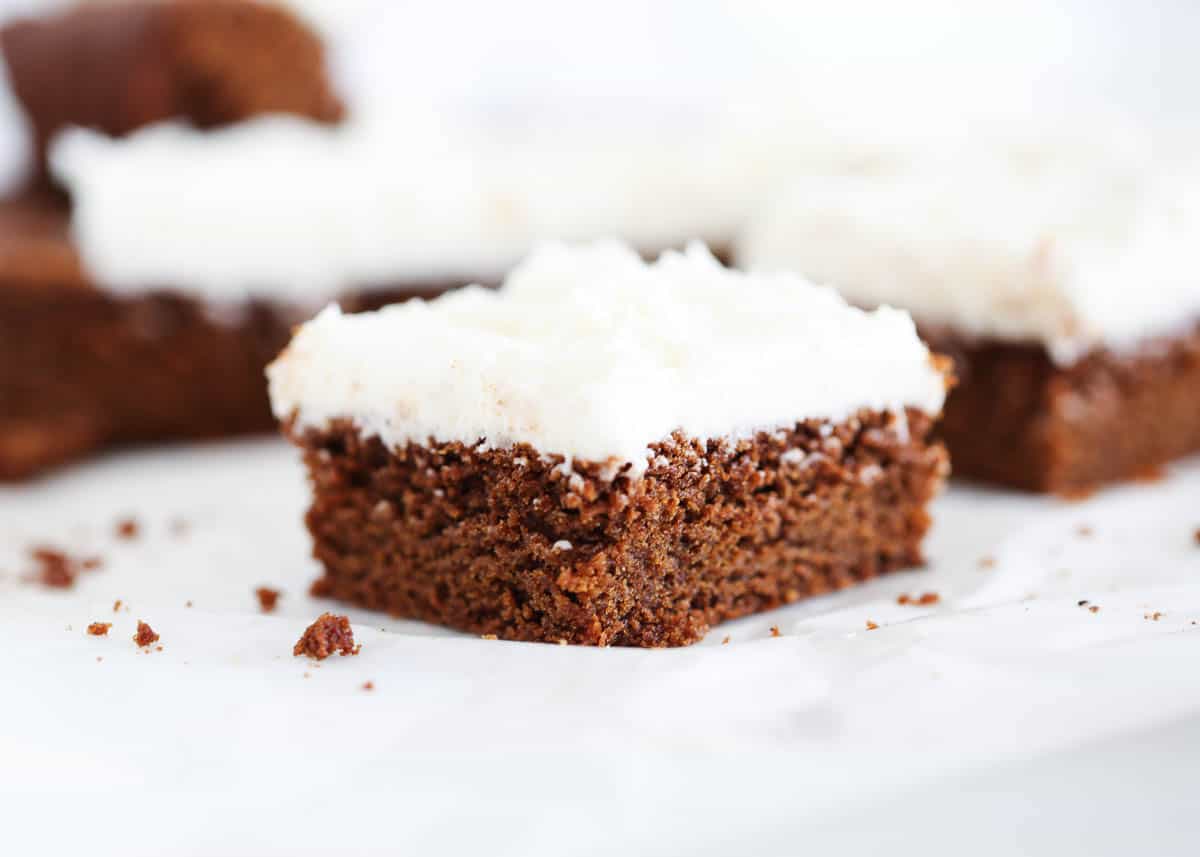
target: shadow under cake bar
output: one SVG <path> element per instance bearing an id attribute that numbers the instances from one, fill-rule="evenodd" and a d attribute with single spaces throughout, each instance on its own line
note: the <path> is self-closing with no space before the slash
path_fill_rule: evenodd
<path id="1" fill-rule="evenodd" d="M 671 646 L 697 642 L 712 625 L 920 563 L 929 505 L 947 472 L 945 452 L 928 438 L 944 401 L 946 377 L 904 312 L 862 311 L 793 275 L 750 276 L 725 269 L 699 244 L 649 265 L 624 244 L 545 245 L 514 270 L 499 291 L 470 287 L 438 297 L 351 316 L 331 307 L 303 326 L 268 371 L 273 407 L 304 456 L 315 495 L 306 519 L 324 572 L 313 592 L 401 616 L 510 639 L 606 645 Z"/>
<path id="2" fill-rule="evenodd" d="M 958 384 L 949 397 L 939 431 L 950 452 L 955 474 L 1027 489 L 1070 495 L 1150 473 L 1175 458 L 1200 450 L 1200 275 L 1195 268 L 1200 232 L 1200 177 L 1194 164 L 1176 163 L 1172 169 L 1134 159 L 1080 154 L 1068 164 L 1049 156 L 1017 163 L 966 159 L 946 161 L 935 170 L 883 177 L 803 181 L 747 228 L 736 249 L 737 264 L 753 270 L 795 270 L 820 282 L 833 282 L 850 301 L 863 306 L 893 305 L 911 311 L 930 346 L 954 359 Z"/>
<path id="3" fill-rule="evenodd" d="M 198 128 L 212 128 L 268 113 L 287 113 L 335 123 L 344 111 L 326 76 L 325 49 L 320 38 L 283 6 L 249 0 L 112 0 L 73 7 L 47 16 L 16 21 L 0 29 L 0 44 L 11 82 L 32 126 L 40 169 L 53 137 L 65 127 L 82 125 L 117 137 L 158 121 L 181 117 Z"/>

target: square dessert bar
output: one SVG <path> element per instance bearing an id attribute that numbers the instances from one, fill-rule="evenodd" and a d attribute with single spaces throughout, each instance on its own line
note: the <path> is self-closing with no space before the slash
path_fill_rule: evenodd
<path id="1" fill-rule="evenodd" d="M 201 129 L 229 124 L 267 113 L 286 113 L 334 123 L 344 111 L 326 76 L 323 41 L 286 8 L 273 3 L 236 0 L 114 0 L 102 3 L 76 5 L 64 11 L 16 21 L 0 29 L 0 43 L 12 86 L 28 115 L 43 170 L 48 146 L 57 132 L 74 124 L 118 137 L 157 121 L 181 117 Z"/>
<path id="2" fill-rule="evenodd" d="M 109 446 L 218 437 L 272 430 L 275 426 L 261 372 L 290 339 L 291 329 L 312 311 L 284 296 L 245 298 L 218 307 L 183 288 L 158 288 L 126 293 L 98 288 L 86 271 L 68 228 L 69 214 L 62 199 L 49 193 L 32 193 L 0 203 L 0 481 L 24 479 Z M 372 308 L 412 296 L 437 294 L 442 286 L 430 283 L 420 287 L 381 289 L 343 295 L 340 301 L 349 311 Z"/>
<path id="3" fill-rule="evenodd" d="M 970 341 L 938 330 L 922 331 L 931 346 L 952 358 L 959 384 L 947 401 L 939 433 L 951 451 L 955 473 L 1028 490 L 1071 496 L 1083 495 L 1106 483 L 1155 476 L 1164 464 L 1200 450 L 1200 321 L 1188 331 L 1152 339 L 1129 351 L 1096 349 L 1065 365 L 1056 363 L 1044 347 L 995 341 Z"/>
<path id="4" fill-rule="evenodd" d="M 752 277 L 724 269 L 700 245 L 647 264 L 623 244 L 547 245 L 515 269 L 498 292 L 474 288 L 350 317 L 331 307 L 303 327 L 268 371 L 273 407 L 306 460 L 314 495 L 306 520 L 324 573 L 313 592 L 397 615 L 507 639 L 604 645 L 675 646 L 696 642 L 715 624 L 919 564 L 929 505 L 947 473 L 945 452 L 929 438 L 944 398 L 946 376 L 905 315 L 889 309 L 866 313 L 795 276 Z"/>
<path id="5" fill-rule="evenodd" d="M 371 308 L 419 294 L 430 296 L 465 281 L 424 277 L 371 283 L 330 277 L 306 289 L 286 271 L 267 270 L 276 252 L 249 239 L 232 248 L 213 239 L 211 223 L 233 221 L 243 205 L 237 187 L 267 159 L 285 160 L 301 139 L 325 139 L 342 110 L 326 75 L 323 46 L 318 36 L 282 6 L 246 0 L 131 1 L 89 5 L 9 24 L 0 35 L 8 77 L 30 124 L 38 159 L 34 187 L 0 203 L 0 481 L 26 478 L 107 446 L 223 436 L 275 428 L 261 371 L 288 341 L 292 326 L 335 297 L 349 310 Z M 48 153 L 69 137 L 57 159 L 59 188 L 47 187 Z M 236 226 L 243 234 L 258 215 L 251 211 Z M 271 213 L 297 208 L 290 197 Z M 261 146 L 269 148 L 256 162 L 249 155 Z M 214 258 L 229 264 L 213 273 Z M 236 176 L 219 168 L 232 162 Z"/>
<path id="6" fill-rule="evenodd" d="M 1108 483 L 1152 474 L 1171 460 L 1200 450 L 1200 284 L 1196 248 L 1200 239 L 1200 185 L 1195 168 L 1151 166 L 1111 153 L 1055 157 L 1051 150 L 1039 158 L 947 161 L 938 170 L 864 180 L 803 181 L 746 229 L 737 249 L 737 264 L 757 270 L 792 270 L 835 285 L 851 302 L 863 306 L 893 305 L 911 311 L 930 347 L 953 358 L 958 385 L 948 398 L 939 432 L 950 452 L 955 474 L 1034 491 L 1076 496 Z"/>

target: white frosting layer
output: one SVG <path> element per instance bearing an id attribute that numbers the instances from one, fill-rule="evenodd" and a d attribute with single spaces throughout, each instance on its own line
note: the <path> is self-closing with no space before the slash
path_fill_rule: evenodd
<path id="1" fill-rule="evenodd" d="M 328 128 L 295 118 L 268 117 L 207 133 L 169 122 L 116 141 L 76 128 L 61 135 L 52 151 L 52 168 L 75 200 L 73 231 L 87 269 L 104 287 L 123 292 L 168 285 L 223 299 L 252 293 L 325 298 L 350 286 L 414 282 L 424 278 L 499 277 L 542 239 L 585 240 L 617 235 L 647 249 L 731 235 L 744 212 L 744 201 L 724 198 L 715 186 L 706 145 L 681 146 L 652 135 L 602 139 L 591 133 L 567 141 L 560 136 L 484 142 L 469 134 L 448 135 L 434 123 L 413 117 L 402 127 L 378 124 Z"/>
<path id="2" fill-rule="evenodd" d="M 1149 338 L 1176 331 L 1200 318 L 1200 177 L 1194 165 L 1153 168 L 1130 157 L 1097 157 L 1078 149 L 1072 155 L 1029 148 L 991 159 L 961 158 L 929 168 L 870 178 L 811 178 L 802 180 L 747 228 L 736 247 L 739 265 L 758 270 L 795 270 L 818 281 L 834 283 L 850 301 L 866 305 L 887 304 L 906 308 L 921 322 L 946 325 L 971 336 L 1043 343 L 1057 361 L 1067 365 L 1098 346 L 1128 349 Z"/>
<path id="3" fill-rule="evenodd" d="M 32 171 L 33 147 L 28 122 L 12 87 L 6 63 L 0 58 L 0 196 L 8 195 L 18 189 L 28 178 Z"/>
<path id="4" fill-rule="evenodd" d="M 344 315 L 334 306 L 301 327 L 289 347 L 268 369 L 272 406 L 281 419 L 295 413 L 301 426 L 322 427 L 334 418 L 352 418 L 366 434 L 377 434 L 388 444 L 460 441 L 501 447 L 524 441 L 541 452 L 597 462 L 633 462 L 635 474 L 645 469 L 649 445 L 679 430 L 698 438 L 735 437 L 791 425 L 805 418 L 844 419 L 862 408 L 897 411 L 906 406 L 939 413 L 944 399 L 944 383 L 907 314 L 887 308 L 869 313 L 849 307 L 838 294 L 791 275 L 748 275 L 722 268 L 700 244 L 647 265 L 625 245 L 609 242 L 571 248 L 561 244 L 544 245 L 513 271 L 499 292 L 472 286 L 429 302 L 413 301 L 371 313 Z"/>

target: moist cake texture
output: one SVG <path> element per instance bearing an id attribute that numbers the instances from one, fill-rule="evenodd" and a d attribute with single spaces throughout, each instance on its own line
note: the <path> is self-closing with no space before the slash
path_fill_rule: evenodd
<path id="1" fill-rule="evenodd" d="M 1173 161 L 1173 168 L 1090 153 L 1071 159 L 1027 155 L 1023 162 L 977 158 L 946 162 L 939 172 L 918 172 L 866 181 L 847 180 L 804 181 L 745 231 L 735 255 L 739 265 L 758 270 L 794 270 L 836 285 L 849 300 L 862 306 L 895 305 L 911 311 L 932 347 L 954 357 L 959 384 L 949 398 L 941 428 L 958 474 L 1032 490 L 1076 494 L 1116 480 L 1133 478 L 1200 448 L 1197 340 L 1200 327 L 1200 285 L 1195 248 L 1200 237 L 1200 173 L 1195 162 Z"/>
<path id="2" fill-rule="evenodd" d="M 959 384 L 948 398 L 938 432 L 951 452 L 956 473 L 1028 490 L 1072 496 L 1086 493 L 1105 483 L 1151 475 L 1171 460 L 1200 451 L 1200 323 L 1188 333 L 1151 340 L 1134 352 L 1099 349 L 1066 367 L 1056 364 L 1041 346 L 965 340 L 936 329 L 924 331 L 932 347 L 952 358 Z"/>
<path id="3" fill-rule="evenodd" d="M 944 449 L 929 441 L 930 417 L 912 411 L 904 441 L 890 415 L 866 412 L 836 425 L 815 420 L 732 443 L 674 437 L 653 447 L 655 461 L 640 478 L 604 479 L 604 465 L 575 461 L 567 475 L 559 458 L 544 458 L 530 446 L 485 450 L 457 443 L 386 448 L 377 435 L 366 438 L 349 422 L 323 430 L 292 431 L 311 474 L 315 498 L 306 518 L 324 572 L 312 592 L 396 615 L 509 639 L 598 645 L 677 646 L 695 642 L 717 623 L 841 588 L 922 561 L 920 544 L 930 522 L 926 507 L 945 478 Z"/>
<path id="4" fill-rule="evenodd" d="M 435 300 L 353 317 L 329 311 L 305 325 L 269 371 L 273 404 L 309 468 L 315 498 L 306 518 L 324 573 L 313 592 L 406 616 L 509 639 L 666 647 L 694 642 L 718 622 L 830 590 L 920 561 L 928 504 L 946 475 L 945 453 L 929 436 L 944 396 L 945 376 L 905 316 L 890 310 L 867 314 L 796 277 L 752 278 L 723 269 L 699 247 L 646 266 L 626 247 L 602 244 L 583 248 L 545 247 L 515 271 L 498 293 L 466 289 Z"/>
<path id="5" fill-rule="evenodd" d="M 12 85 L 32 124 L 38 153 L 43 157 L 54 134 L 72 124 L 119 136 L 154 122 L 181 116 L 199 128 L 216 127 L 270 112 L 302 115 L 324 123 L 339 120 L 343 110 L 326 77 L 323 45 L 318 37 L 281 5 L 251 0 L 114 0 L 78 5 L 60 13 L 13 22 L 0 31 L 0 41 Z"/>

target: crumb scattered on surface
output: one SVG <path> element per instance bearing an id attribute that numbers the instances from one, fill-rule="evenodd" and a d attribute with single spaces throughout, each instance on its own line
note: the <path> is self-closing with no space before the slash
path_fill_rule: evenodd
<path id="1" fill-rule="evenodd" d="M 260 587 L 254 590 L 259 602 L 261 612 L 266 613 L 273 612 L 277 605 L 278 600 L 281 594 L 278 590 L 267 587 Z M 190 600 L 187 606 L 191 606 Z"/>
<path id="2" fill-rule="evenodd" d="M 133 638 L 134 642 L 140 647 L 147 647 L 159 641 L 160 637 L 148 624 L 141 620 L 137 621 L 137 630 Z"/>
<path id="3" fill-rule="evenodd" d="M 1161 619 L 1164 614 L 1160 611 L 1155 611 L 1152 613 L 1147 613 L 1143 615 L 1145 619 L 1157 622 Z"/>
<path id="4" fill-rule="evenodd" d="M 1094 614 L 1099 612 L 1100 608 L 1098 605 L 1092 605 L 1088 607 L 1088 611 Z"/>
<path id="5" fill-rule="evenodd" d="M 866 620 L 866 629 L 869 631 L 878 629 L 880 625 L 870 620 Z"/>
<path id="6" fill-rule="evenodd" d="M 83 558 L 76 558 L 59 549 L 47 546 L 36 546 L 30 549 L 29 554 L 35 565 L 34 571 L 26 579 L 51 588 L 71 588 L 82 571 L 94 570 L 102 564 L 100 559 L 95 557 Z"/>
<path id="7" fill-rule="evenodd" d="M 1193 534 L 1194 541 L 1198 545 L 1200 545 L 1200 527 L 1197 527 Z"/>
<path id="8" fill-rule="evenodd" d="M 373 681 L 367 681 L 362 685 L 363 690 L 368 691 L 373 691 L 375 688 Z"/>
<path id="9" fill-rule="evenodd" d="M 35 577 L 37 581 L 50 588 L 69 588 L 74 584 L 78 571 L 77 565 L 64 553 L 55 549 L 43 547 L 31 549 L 31 555 L 36 565 Z"/>
<path id="10" fill-rule="evenodd" d="M 1076 533 L 1081 537 L 1089 537 L 1093 535 L 1093 529 L 1090 525 L 1084 524 L 1080 524 L 1076 529 Z"/>
<path id="11" fill-rule="evenodd" d="M 780 637 L 781 635 L 780 631 L 778 627 L 773 625 L 769 629 L 771 637 Z"/>
<path id="12" fill-rule="evenodd" d="M 726 635 L 723 639 L 722 641 L 722 645 L 726 645 L 730 643 L 731 639 L 730 635 Z"/>
<path id="13" fill-rule="evenodd" d="M 103 659 L 102 656 L 97 656 L 96 658 L 96 662 L 102 662 Z"/>
<path id="14" fill-rule="evenodd" d="M 482 634 L 480 639 L 487 640 L 497 640 L 498 636 L 495 634 Z"/>
<path id="15" fill-rule="evenodd" d="M 190 599 L 185 602 L 185 608 L 189 608 L 193 607 L 193 603 Z"/>
<path id="16" fill-rule="evenodd" d="M 106 636 L 112 625 L 112 623 L 106 622 L 100 622 L 96 621 L 89 624 L 87 628 L 87 634 L 94 636 Z"/>
<path id="17" fill-rule="evenodd" d="M 979 559 L 979 568 L 988 569 L 995 567 L 995 559 L 990 556 L 985 556 Z"/>
<path id="18" fill-rule="evenodd" d="M 140 524 L 134 517 L 127 517 L 118 521 L 116 527 L 116 534 L 118 538 L 125 540 L 132 540 L 137 538 L 140 533 Z"/>
<path id="19" fill-rule="evenodd" d="M 901 594 L 897 599 L 897 603 L 901 605 L 926 606 L 934 605 L 940 603 L 940 595 L 935 592 L 926 592 L 918 596 L 914 596 L 907 594 Z"/>
<path id="20" fill-rule="evenodd" d="M 163 651 L 163 647 L 162 645 L 158 645 L 154 647 L 156 651 L 161 652 Z"/>
<path id="21" fill-rule="evenodd" d="M 1077 602 L 1077 606 L 1081 607 L 1085 606 L 1089 603 L 1088 599 L 1082 599 Z"/>
<path id="22" fill-rule="evenodd" d="M 305 656 L 318 660 L 322 660 L 337 652 L 344 656 L 358 654 L 362 646 L 356 646 L 348 616 L 335 616 L 327 612 L 322 614 L 308 627 L 293 648 L 293 656 Z"/>
<path id="23" fill-rule="evenodd" d="M 118 599 L 114 601 L 112 608 L 113 612 L 119 612 L 121 608 L 123 603 L 121 599 Z"/>

